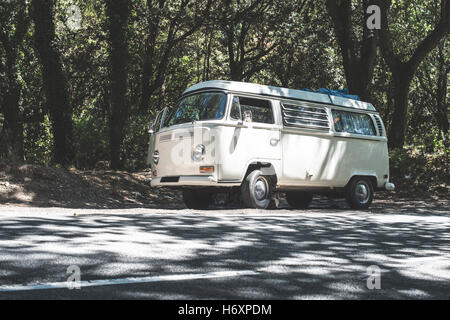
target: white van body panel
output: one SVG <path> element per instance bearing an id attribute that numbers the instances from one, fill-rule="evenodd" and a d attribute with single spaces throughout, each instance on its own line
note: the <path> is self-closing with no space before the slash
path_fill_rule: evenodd
<path id="1" fill-rule="evenodd" d="M 205 123 L 200 127 L 190 124 L 183 124 L 168 128 L 164 128 L 155 135 L 155 149 L 159 150 L 160 162 L 156 167 L 159 176 L 184 176 L 197 175 L 199 170 L 199 165 L 217 165 L 218 159 L 214 153 L 206 153 L 204 159 L 199 162 L 192 161 L 191 152 L 192 148 L 201 143 L 208 147 L 212 142 L 211 137 L 219 136 L 220 127 L 218 127 L 213 123 Z M 217 177 L 213 175 L 216 181 Z"/>
<path id="2" fill-rule="evenodd" d="M 372 104 L 345 98 L 335 97 L 324 94 L 231 81 L 208 81 L 190 87 L 184 92 L 183 96 L 211 90 L 225 92 L 228 98 L 225 116 L 220 120 L 208 120 L 163 127 L 150 138 L 150 142 L 148 158 L 153 174 L 151 186 L 174 186 L 183 187 L 196 186 L 227 187 L 240 186 L 250 165 L 260 165 L 267 174 L 276 176 L 276 187 L 281 190 L 289 189 L 344 188 L 353 176 L 366 176 L 373 177 L 378 188 L 384 188 L 389 181 L 389 167 L 387 143 L 384 127 L 378 114 Z M 329 120 L 329 130 L 314 130 L 289 126 L 283 123 L 282 103 L 299 104 L 304 105 L 313 104 L 325 109 Z M 274 124 L 264 123 L 237 121 L 230 118 L 231 102 L 234 96 L 246 97 L 270 101 L 273 111 Z M 335 132 L 333 125 L 331 110 L 341 110 L 369 114 L 378 135 L 372 136 Z M 205 146 L 206 151 L 202 161 L 195 161 L 192 156 L 192 149 L 201 144 Z M 200 166 L 214 166 L 214 173 L 200 173 Z M 157 165 L 153 160 L 153 155 L 156 150 L 159 154 L 159 161 Z"/>
<path id="3" fill-rule="evenodd" d="M 358 175 L 375 177 L 379 183 L 378 187 L 383 187 L 383 176 L 388 174 L 388 163 L 379 159 L 387 159 L 387 148 L 384 140 L 368 140 L 357 137 L 348 138 L 335 134 L 312 135 L 298 130 L 282 130 L 283 159 L 283 170 L 279 184 L 285 186 L 345 187 L 351 177 Z"/>

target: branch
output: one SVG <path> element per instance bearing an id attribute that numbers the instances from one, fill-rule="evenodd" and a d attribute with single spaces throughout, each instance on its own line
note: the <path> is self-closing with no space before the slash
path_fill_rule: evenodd
<path id="1" fill-rule="evenodd" d="M 388 18 L 388 14 L 391 4 L 391 0 L 376 0 L 381 9 L 381 17 L 382 21 L 381 30 L 379 30 L 380 42 L 380 46 L 383 56 L 391 69 L 392 70 L 396 69 L 402 64 L 409 73 L 414 74 L 420 64 L 425 58 L 438 44 L 443 37 L 448 34 L 450 18 L 450 7 L 449 0 L 441 0 L 441 16 L 439 21 L 434 30 L 418 45 L 410 59 L 406 62 L 402 62 L 399 57 L 395 54 L 389 28 Z"/>
<path id="2" fill-rule="evenodd" d="M 374 33 L 364 26 L 363 29 L 363 37 L 361 46 L 360 51 L 360 67 L 364 70 L 363 74 L 366 74 L 370 78 L 371 78 L 376 60 L 377 56 L 377 41 L 376 37 Z M 366 0 L 363 7 L 364 15 L 367 19 L 366 11 L 369 4 Z"/>
<path id="3" fill-rule="evenodd" d="M 278 43 L 274 42 L 270 47 L 264 50 L 262 50 L 257 54 L 256 55 L 244 58 L 242 62 L 249 62 L 261 59 L 275 49 L 278 45 Z"/>
<path id="4" fill-rule="evenodd" d="M 397 56 L 394 51 L 393 46 L 388 20 L 388 12 L 391 6 L 391 0 L 377 0 L 376 3 L 380 7 L 381 11 L 381 28 L 378 32 L 380 40 L 380 47 L 384 58 L 390 69 L 393 70 L 397 69 L 400 64 L 402 64 L 401 60 Z"/>
<path id="5" fill-rule="evenodd" d="M 26 8 L 27 6 L 25 2 L 18 12 L 18 16 L 16 24 L 17 25 L 15 33 L 13 37 L 13 42 L 15 47 L 17 48 L 20 44 L 24 38 L 27 32 L 30 25 L 31 20 L 29 14 L 28 16 Z"/>
<path id="6" fill-rule="evenodd" d="M 8 51 L 8 48 L 10 48 L 10 42 L 8 37 L 6 33 L 3 29 L 3 27 L 0 27 L 0 41 L 3 45 L 5 49 L 5 51 Z"/>
<path id="7" fill-rule="evenodd" d="M 240 11 L 235 14 L 236 21 L 243 20 L 241 19 L 246 19 L 247 16 L 253 12 L 253 11 L 261 2 L 260 0 L 256 0 L 249 6 Z"/>
<path id="8" fill-rule="evenodd" d="M 242 77 L 243 79 L 247 79 L 254 74 L 262 70 L 265 66 L 264 64 L 256 64 L 256 65 L 251 68 L 251 69 L 244 73 Z"/>
<path id="9" fill-rule="evenodd" d="M 429 86 L 426 85 L 424 78 L 424 76 L 418 73 L 417 78 L 419 81 L 420 85 L 421 85 L 423 90 L 426 91 L 432 98 L 434 95 L 433 89 L 432 91 L 429 87 Z M 430 86 L 432 85 L 432 81 L 430 80 L 430 76 L 428 72 L 427 71 L 429 70 L 425 71 L 424 70 L 424 74 L 425 72 L 428 78 L 428 81 Z"/>
<path id="10" fill-rule="evenodd" d="M 196 14 L 193 25 L 184 33 L 178 37 L 176 37 L 177 32 L 178 34 L 178 29 L 173 33 L 172 47 L 176 45 L 178 43 L 183 41 L 187 38 L 192 35 L 202 26 L 203 22 L 203 20 L 198 18 Z M 199 15 L 203 17 L 205 16 L 209 13 L 212 2 L 212 0 L 208 0 L 206 4 L 205 10 Z M 182 11 L 184 11 L 184 7 L 186 6 L 189 1 L 189 0 L 183 5 L 182 3 L 182 7 L 180 10 L 180 16 Z M 179 15 L 177 19 L 181 18 L 180 17 Z"/>
<path id="11" fill-rule="evenodd" d="M 244 21 L 242 23 L 237 45 L 236 50 L 236 56 L 238 61 L 244 61 L 245 57 L 245 40 L 247 36 L 250 25 Z"/>
<path id="12" fill-rule="evenodd" d="M 416 70 L 419 65 L 424 59 L 438 44 L 443 37 L 448 34 L 449 30 L 450 20 L 450 5 L 449 0 L 441 0 L 441 16 L 439 21 L 434 30 L 419 44 L 414 53 L 408 62 L 409 67 Z"/>
<path id="13" fill-rule="evenodd" d="M 352 36 L 351 9 L 351 0 L 341 0 L 340 4 L 339 6 L 336 0 L 327 0 L 327 7 L 329 14 L 331 17 L 334 25 L 336 36 L 340 46 L 345 63 L 350 60 L 354 60 L 354 49 L 355 45 Z"/>

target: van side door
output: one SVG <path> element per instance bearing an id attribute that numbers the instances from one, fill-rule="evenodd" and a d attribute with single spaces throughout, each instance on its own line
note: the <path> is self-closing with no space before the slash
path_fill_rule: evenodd
<path id="1" fill-rule="evenodd" d="M 222 166 L 222 174 L 230 180 L 236 180 L 241 179 L 247 170 L 248 165 L 254 162 L 263 162 L 272 164 L 276 170 L 280 167 L 281 149 L 279 121 L 276 112 L 277 109 L 272 100 L 256 97 L 252 97 L 239 94 L 232 96 L 232 101 L 230 113 L 230 120 L 236 121 L 235 131 L 226 151 L 227 155 L 227 160 Z"/>
<path id="2" fill-rule="evenodd" d="M 326 106 L 314 103 L 295 101 L 281 101 L 281 107 L 283 120 L 282 139 L 283 156 L 282 157 L 282 175 L 279 180 L 280 184 L 287 186 L 319 186 L 329 184 L 329 170 L 338 171 L 339 164 L 337 155 L 344 150 L 340 146 L 334 143 L 331 131 L 331 126 L 330 117 Z"/>

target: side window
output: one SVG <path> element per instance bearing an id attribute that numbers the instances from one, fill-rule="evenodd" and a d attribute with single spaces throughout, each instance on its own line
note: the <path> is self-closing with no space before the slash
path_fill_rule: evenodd
<path id="1" fill-rule="evenodd" d="M 230 114 L 230 118 L 233 120 L 240 120 L 241 118 L 240 108 L 239 99 L 238 97 L 233 97 L 232 105 L 231 107 Z"/>
<path id="2" fill-rule="evenodd" d="M 241 108 L 241 112 L 243 115 L 245 111 L 251 111 L 252 115 L 252 122 L 272 124 L 274 123 L 274 118 L 272 108 L 270 101 L 251 98 L 239 97 L 239 101 Z"/>
<path id="3" fill-rule="evenodd" d="M 336 132 L 344 132 L 363 135 L 376 136 L 376 131 L 372 120 L 369 115 L 360 113 L 351 112 L 336 110 L 332 110 L 334 127 Z"/>
<path id="4" fill-rule="evenodd" d="M 327 112 L 325 108 L 319 105 L 299 103 L 300 104 L 293 104 L 281 103 L 284 126 L 298 127 L 304 129 L 314 130 L 329 131 L 330 127 L 329 124 L 329 120 Z"/>

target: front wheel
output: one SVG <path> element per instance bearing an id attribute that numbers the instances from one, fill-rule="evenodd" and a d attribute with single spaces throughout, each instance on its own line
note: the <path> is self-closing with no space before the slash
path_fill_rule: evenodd
<path id="1" fill-rule="evenodd" d="M 183 192 L 183 200 L 187 208 L 192 209 L 202 210 L 206 210 L 209 206 L 211 201 L 211 194 L 205 191 L 200 190 L 196 190 L 184 189 Z"/>
<path id="2" fill-rule="evenodd" d="M 354 178 L 347 187 L 346 194 L 346 199 L 348 204 L 352 209 L 359 210 L 364 210 L 368 208 L 371 204 L 373 199 L 374 193 L 372 184 L 369 179 L 365 178 Z"/>
<path id="3" fill-rule="evenodd" d="M 266 176 L 264 176 L 260 170 L 255 170 L 248 175 L 242 184 L 241 189 L 242 198 L 244 203 L 247 207 L 261 209 L 266 209 L 270 206 L 272 190 L 270 179 Z"/>
<path id="4" fill-rule="evenodd" d="M 312 201 L 313 197 L 313 194 L 308 192 L 298 192 L 293 191 L 289 192 L 286 192 L 286 199 L 288 203 L 292 208 L 297 209 L 307 209 Z"/>

